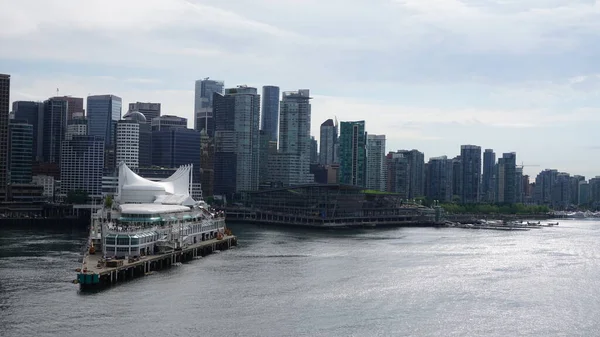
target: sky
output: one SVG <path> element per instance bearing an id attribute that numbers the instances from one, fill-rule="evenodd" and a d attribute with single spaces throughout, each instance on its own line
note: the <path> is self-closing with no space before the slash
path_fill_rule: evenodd
<path id="1" fill-rule="evenodd" d="M 84 97 L 91 94 L 114 94 L 123 98 L 123 103 L 146 101 L 162 103 L 162 113 L 187 117 L 193 125 L 194 81 L 207 77 L 225 82 L 225 87 L 279 85 L 282 91 L 310 88 L 312 98 L 312 133 L 318 140 L 320 123 L 336 116 L 340 121 L 365 120 L 368 134 L 386 134 L 388 151 L 418 149 L 430 157 L 459 155 L 461 143 L 495 149 L 496 153 L 517 152 L 517 162 L 525 165 L 525 174 L 534 175 L 546 168 L 592 177 L 600 174 L 600 2 L 585 0 L 153 0 L 0 0 L 0 73 L 11 74 L 11 100 L 43 100 L 58 94 Z"/>

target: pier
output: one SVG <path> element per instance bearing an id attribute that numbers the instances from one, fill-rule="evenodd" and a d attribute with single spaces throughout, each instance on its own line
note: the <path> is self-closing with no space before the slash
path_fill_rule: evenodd
<path id="1" fill-rule="evenodd" d="M 144 276 L 151 272 L 161 270 L 169 267 L 177 263 L 181 263 L 192 260 L 198 257 L 204 257 L 216 251 L 223 251 L 237 245 L 237 237 L 232 235 L 226 235 L 221 239 L 213 238 L 190 245 L 183 248 L 162 254 L 143 256 L 132 259 L 120 259 L 104 260 L 101 251 L 91 255 L 86 251 L 82 267 L 78 272 L 76 283 L 80 284 L 82 290 L 102 288 L 136 278 Z"/>

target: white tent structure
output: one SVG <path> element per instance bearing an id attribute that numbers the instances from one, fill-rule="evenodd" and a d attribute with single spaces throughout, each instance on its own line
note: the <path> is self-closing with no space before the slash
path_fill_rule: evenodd
<path id="1" fill-rule="evenodd" d="M 173 175 L 161 181 L 152 181 L 144 178 L 138 175 L 129 168 L 125 163 L 121 162 L 119 165 L 118 190 L 115 200 L 121 204 L 148 204 L 153 203 L 157 204 L 178 205 L 191 206 L 197 203 L 190 197 L 190 188 L 192 180 L 192 165 L 181 166 Z"/>

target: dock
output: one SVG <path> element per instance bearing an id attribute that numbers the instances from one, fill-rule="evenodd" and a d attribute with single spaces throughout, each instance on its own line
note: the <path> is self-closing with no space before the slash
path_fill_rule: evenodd
<path id="1" fill-rule="evenodd" d="M 80 284 L 82 290 L 103 288 L 136 278 L 144 276 L 151 272 L 161 270 L 169 267 L 177 263 L 181 263 L 192 260 L 198 257 L 204 257 L 216 251 L 223 251 L 237 245 L 237 237 L 233 235 L 226 235 L 221 239 L 210 239 L 162 254 L 143 256 L 133 259 L 127 259 L 104 261 L 101 252 L 90 254 L 86 251 L 81 268 L 78 272 L 77 280 L 73 282 Z"/>

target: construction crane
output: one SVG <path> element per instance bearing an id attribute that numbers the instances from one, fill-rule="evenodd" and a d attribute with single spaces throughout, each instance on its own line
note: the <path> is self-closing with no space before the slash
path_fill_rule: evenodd
<path id="1" fill-rule="evenodd" d="M 526 167 L 540 167 L 540 165 L 536 164 L 531 164 L 525 165 L 522 161 L 521 165 L 516 165 L 516 166 L 521 168 Z"/>

